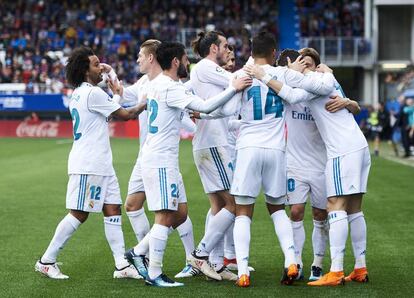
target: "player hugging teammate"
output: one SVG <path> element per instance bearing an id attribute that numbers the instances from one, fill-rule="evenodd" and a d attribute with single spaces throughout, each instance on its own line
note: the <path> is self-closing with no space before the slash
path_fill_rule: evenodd
<path id="1" fill-rule="evenodd" d="M 232 74 L 223 68 L 232 69 L 234 57 L 222 32 L 213 31 L 199 34 L 193 45 L 195 52 L 203 59 L 191 70 L 189 82 L 182 84 L 181 79 L 187 78 L 189 62 L 184 46 L 176 42 L 162 42 L 150 40 L 142 44 L 137 62 L 145 76 L 131 87 L 123 88 L 110 66 L 102 65 L 90 49 L 80 48 L 72 52 L 67 68 L 68 81 L 76 87 L 69 105 L 74 125 L 74 141 L 69 160 L 69 176 L 67 200 L 68 215 L 61 221 L 47 250 L 34 268 L 50 278 L 69 278 L 60 271 L 56 261 L 58 252 L 90 213 L 103 211 L 106 235 L 114 256 L 116 268 L 114 277 L 144 278 L 147 285 L 162 287 L 176 287 L 184 284 L 172 280 L 162 272 L 163 257 L 169 234 L 176 228 L 186 249 L 187 264 L 175 278 L 195 276 L 201 272 L 211 279 L 235 281 L 239 287 L 250 286 L 250 228 L 257 196 L 263 191 L 270 216 L 285 259 L 280 283 L 289 285 L 304 277 L 301 255 L 305 240 L 303 221 L 305 204 L 309 195 L 311 201 L 314 227 L 312 237 L 314 259 L 310 269 L 309 286 L 339 285 L 347 281 L 367 282 L 369 278 L 365 263 L 366 241 L 366 224 L 361 208 L 363 195 L 366 191 L 370 160 L 367 143 L 352 115 L 359 111 L 358 104 L 345 97 L 330 68 L 320 62 L 319 54 L 313 49 L 287 50 L 280 53 L 276 67 L 276 39 L 269 33 L 261 32 L 252 39 L 252 57 L 243 69 Z M 112 164 L 107 120 L 112 116 L 126 120 L 135 117 L 146 107 L 148 115 L 140 117 L 141 126 L 146 128 L 137 161 L 130 179 L 126 209 L 139 243 L 125 254 L 121 224 L 119 187 Z M 191 221 L 187 213 L 187 197 L 178 164 L 180 127 L 188 120 L 187 109 L 197 118 L 193 146 L 194 160 L 211 207 L 207 213 L 205 234 L 195 249 Z M 349 228 L 355 257 L 355 270 L 345 278 L 342 262 Z M 329 273 L 322 275 L 322 265 L 328 239 L 331 252 L 331 267 Z M 104 72 L 109 73 L 108 84 L 114 96 L 110 97 L 97 86 Z M 151 230 L 143 208 L 145 198 L 149 209 L 156 215 Z M 127 111 L 118 104 L 128 101 L 137 105 Z M 235 136 L 235 149 L 229 146 L 228 134 Z M 92 149 L 100 150 L 92 160 L 88 152 Z M 290 220 L 285 210 L 285 205 L 290 206 Z M 228 269 L 237 269 L 237 275 Z M 193 129 L 190 121 L 187 127 Z"/>

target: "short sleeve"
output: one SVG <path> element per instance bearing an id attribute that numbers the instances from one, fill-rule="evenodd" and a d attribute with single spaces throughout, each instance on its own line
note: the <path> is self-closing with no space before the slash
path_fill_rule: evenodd
<path id="1" fill-rule="evenodd" d="M 169 107 L 173 107 L 181 109 L 185 109 L 194 99 L 199 97 L 194 95 L 192 91 L 186 88 L 183 84 L 178 83 L 166 89 L 166 91 L 165 98 L 166 102 Z"/>
<path id="2" fill-rule="evenodd" d="M 122 107 L 117 103 L 107 94 L 101 89 L 97 87 L 94 87 L 91 91 L 88 97 L 88 101 L 87 106 L 90 111 L 99 113 L 106 117 L 107 117 L 120 108 Z"/>

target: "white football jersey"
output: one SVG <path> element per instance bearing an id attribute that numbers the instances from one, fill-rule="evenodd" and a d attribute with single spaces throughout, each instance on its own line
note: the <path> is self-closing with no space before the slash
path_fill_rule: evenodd
<path id="1" fill-rule="evenodd" d="M 178 158 L 181 122 L 185 108 L 197 97 L 181 83 L 173 80 L 165 75 L 161 74 L 149 83 L 147 97 L 147 104 L 148 116 L 147 120 L 148 132 L 145 142 L 142 148 L 142 163 L 143 167 L 152 168 L 160 168 L 169 167 L 178 168 Z"/>
<path id="2" fill-rule="evenodd" d="M 198 96 L 205 100 L 218 94 L 225 90 L 229 85 L 232 74 L 228 72 L 211 60 L 204 58 L 195 65 L 191 71 L 190 76 L 190 82 L 193 92 Z M 228 118 L 210 120 L 200 119 L 196 120 L 197 129 L 193 139 L 193 150 L 197 150 L 202 149 L 220 146 L 227 146 L 228 142 L 227 138 L 228 132 Z"/>
<path id="3" fill-rule="evenodd" d="M 321 96 L 316 99 L 311 100 L 309 104 L 318 129 L 326 147 L 328 158 L 333 158 L 362 149 L 368 146 L 367 142 L 363 134 L 353 116 L 347 109 L 343 109 L 334 113 L 332 113 L 326 110 L 325 105 L 330 99 L 329 96 Z M 345 97 L 338 82 L 335 81 L 336 90 L 331 95 L 338 95 Z M 310 76 L 320 77 L 322 74 L 315 72 L 307 74 Z"/>
<path id="4" fill-rule="evenodd" d="M 308 103 L 298 103 L 296 104 L 286 104 L 285 109 L 287 129 L 287 150 L 286 148 L 287 164 L 288 168 L 303 170 L 308 170 L 320 172 L 324 172 L 327 158 L 325 145 L 320 135 L 310 108 Z"/>
<path id="5" fill-rule="evenodd" d="M 248 88 L 244 90 L 242 94 L 240 116 L 241 114 L 241 122 L 239 134 L 237 139 L 236 148 L 239 149 L 247 147 L 256 147 L 277 149 L 285 151 L 285 130 L 284 105 L 281 98 L 271 89 L 265 84 L 259 80 L 253 79 L 252 85 Z M 269 65 L 263 65 L 264 71 L 274 77 L 283 80 L 282 72 L 286 70 L 279 67 L 273 67 Z M 239 70 L 234 75 L 241 76 L 245 75 L 243 70 Z"/>
<path id="6" fill-rule="evenodd" d="M 130 86 L 124 89 L 123 96 L 121 103 L 126 103 L 136 105 L 146 99 L 146 93 L 147 93 L 146 89 L 150 81 L 147 75 L 143 75 L 137 82 Z M 148 131 L 147 124 L 147 112 L 145 109 L 139 116 L 139 127 L 140 147 L 142 148 Z"/>
<path id="7" fill-rule="evenodd" d="M 74 142 L 69 156 L 68 165 L 68 174 L 91 174 L 105 176 L 110 176 L 115 174 L 112 162 L 112 155 L 109 136 L 109 129 L 107 117 L 120 108 L 122 107 L 117 103 L 99 87 L 83 82 L 80 86 L 76 88 L 72 94 L 69 104 L 69 109 L 72 117 L 73 125 Z"/>

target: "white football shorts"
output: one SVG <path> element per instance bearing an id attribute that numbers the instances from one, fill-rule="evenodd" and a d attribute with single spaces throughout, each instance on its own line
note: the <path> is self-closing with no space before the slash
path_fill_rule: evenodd
<path id="1" fill-rule="evenodd" d="M 197 169 L 199 173 L 200 177 L 205 193 L 213 193 L 219 191 L 225 190 L 229 190 L 231 186 L 233 173 L 233 164 L 226 147 L 212 147 L 193 151 L 194 158 Z"/>
<path id="2" fill-rule="evenodd" d="M 177 211 L 179 203 L 186 203 L 186 195 L 182 177 L 178 169 L 174 168 L 143 168 L 143 179 L 148 208 L 151 211 L 168 210 Z"/>
<path id="3" fill-rule="evenodd" d="M 142 176 L 141 160 L 140 160 L 139 156 L 135 164 L 131 174 L 130 179 L 128 185 L 128 195 L 129 195 L 140 192 L 144 192 L 144 186 Z"/>
<path id="4" fill-rule="evenodd" d="M 324 172 L 309 171 L 297 169 L 288 168 L 287 173 L 287 205 L 301 204 L 305 204 L 309 194 L 311 206 L 316 208 L 323 209 L 327 209 L 327 200 L 326 189 L 325 176 Z"/>
<path id="5" fill-rule="evenodd" d="M 348 195 L 362 193 L 366 193 L 367 188 L 367 184 L 371 162 L 370 157 L 370 153 L 368 147 L 363 148 L 363 149 L 334 158 L 328 159 L 325 171 L 327 194 L 327 198 L 331 197 Z"/>
<path id="6" fill-rule="evenodd" d="M 237 158 L 233 182 L 231 190 L 231 194 L 237 196 L 257 197 L 259 194 L 262 187 L 265 195 L 275 198 L 278 198 L 286 195 L 286 159 L 285 152 L 276 149 L 252 147 L 248 147 L 246 148 L 242 148 L 237 151 Z"/>
<path id="7" fill-rule="evenodd" d="M 111 176 L 103 176 L 84 174 L 70 174 L 67 188 L 66 201 L 66 209 L 77 210 L 88 212 L 102 212 L 103 206 L 105 204 L 110 204 L 121 205 L 122 203 L 119 185 L 117 177 L 115 175 Z"/>

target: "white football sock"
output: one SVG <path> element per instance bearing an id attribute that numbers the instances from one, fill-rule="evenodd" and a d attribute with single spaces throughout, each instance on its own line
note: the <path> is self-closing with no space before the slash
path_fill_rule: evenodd
<path id="1" fill-rule="evenodd" d="M 214 248 L 212 250 L 209 255 L 209 260 L 211 264 L 215 267 L 216 271 L 218 271 L 223 267 L 224 249 L 224 235 L 223 235 L 216 244 Z"/>
<path id="2" fill-rule="evenodd" d="M 251 224 L 251 220 L 248 216 L 242 215 L 244 216 L 237 216 L 235 220 L 233 233 L 234 235 L 234 239 L 236 255 L 238 270 L 238 274 L 239 278 L 242 274 L 250 275 L 248 268 L 249 254 L 249 250 L 251 235 L 250 230 Z"/>
<path id="3" fill-rule="evenodd" d="M 134 253 L 137 255 L 147 255 L 149 250 L 149 242 L 151 230 L 145 235 L 145 236 L 133 249 Z"/>
<path id="4" fill-rule="evenodd" d="M 129 219 L 134 232 L 136 236 L 138 242 L 140 242 L 150 230 L 150 225 L 147 217 L 145 213 L 145 208 L 138 209 L 140 210 L 126 212 L 127 215 Z"/>
<path id="5" fill-rule="evenodd" d="M 56 229 L 53 237 L 48 247 L 42 257 L 40 261 L 44 263 L 55 263 L 57 256 L 60 251 L 64 247 L 66 243 L 81 224 L 79 220 L 71 214 L 69 213 L 61 220 Z"/>
<path id="6" fill-rule="evenodd" d="M 150 279 L 154 279 L 158 277 L 162 272 L 162 265 L 164 252 L 166 247 L 170 228 L 159 224 L 154 224 L 152 228 L 150 233 L 149 244 L 149 263 L 148 274 Z"/>
<path id="7" fill-rule="evenodd" d="M 209 254 L 218 242 L 224 235 L 225 232 L 234 221 L 235 215 L 229 211 L 225 208 L 222 208 L 214 217 L 209 220 L 208 230 L 199 244 L 197 248 L 197 256 L 208 256 Z"/>
<path id="8" fill-rule="evenodd" d="M 346 211 L 333 211 L 328 213 L 328 218 L 330 226 L 329 233 L 330 244 L 331 260 L 331 265 L 330 272 L 336 272 L 343 271 L 343 262 L 345 251 L 346 242 L 348 235 L 348 224 L 347 215 Z"/>
<path id="9" fill-rule="evenodd" d="M 188 215 L 186 221 L 176 228 L 183 244 L 187 258 L 194 250 L 194 244 L 193 227 L 192 222 L 189 216 Z"/>
<path id="10" fill-rule="evenodd" d="M 230 226 L 226 232 L 224 238 L 224 257 L 228 259 L 235 259 L 236 257 L 235 251 L 234 236 L 233 238 L 234 223 L 230 225 Z"/>
<path id="11" fill-rule="evenodd" d="M 355 259 L 355 269 L 362 268 L 366 267 L 366 261 L 365 259 L 366 255 L 367 231 L 366 224 L 363 212 L 356 213 L 348 215 L 348 220 L 350 227 L 350 234 L 352 242 L 353 251 Z"/>
<path id="12" fill-rule="evenodd" d="M 122 220 L 121 215 L 116 215 L 114 216 L 104 217 L 104 225 L 105 235 L 108 243 L 112 251 L 115 262 L 116 269 L 121 269 L 129 265 L 128 261 L 124 258 L 125 248 L 124 238 L 122 228 Z"/>
<path id="13" fill-rule="evenodd" d="M 205 224 L 205 229 L 204 233 L 206 234 L 208 229 L 209 222 L 212 215 L 211 213 L 211 209 L 209 209 L 206 215 Z"/>
<path id="14" fill-rule="evenodd" d="M 284 264 L 285 268 L 292 264 L 296 264 L 295 255 L 295 249 L 293 237 L 293 232 L 291 223 L 289 218 L 284 210 L 280 210 L 273 213 L 271 217 L 273 221 L 276 234 L 279 240 L 280 245 L 284 254 L 285 260 Z"/>
<path id="15" fill-rule="evenodd" d="M 302 221 L 291 221 L 293 233 L 294 240 L 295 250 L 296 263 L 300 265 L 301 268 L 303 268 L 302 255 L 303 248 L 305 241 L 305 231 L 303 223 L 303 219 Z"/>
<path id="16" fill-rule="evenodd" d="M 314 257 L 312 265 L 321 268 L 323 268 L 323 259 L 325 254 L 328 238 L 327 225 L 327 221 L 321 221 L 313 220 L 313 227 L 314 225 L 312 236 L 312 242 Z"/>

